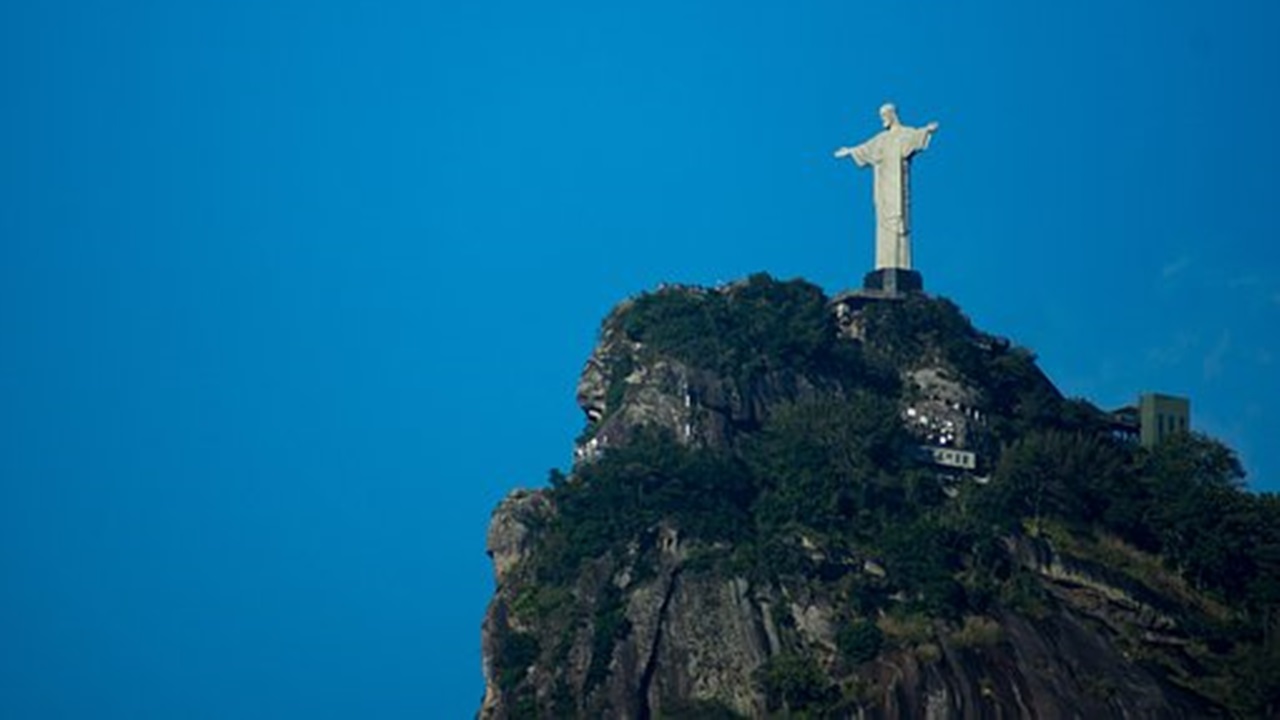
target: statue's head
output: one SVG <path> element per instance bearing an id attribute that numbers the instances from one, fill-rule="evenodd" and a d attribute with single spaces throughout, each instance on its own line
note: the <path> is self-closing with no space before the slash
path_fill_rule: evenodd
<path id="1" fill-rule="evenodd" d="M 886 103 L 879 108 L 879 114 L 882 120 L 883 127 L 887 129 L 899 123 L 895 105 L 892 103 Z"/>

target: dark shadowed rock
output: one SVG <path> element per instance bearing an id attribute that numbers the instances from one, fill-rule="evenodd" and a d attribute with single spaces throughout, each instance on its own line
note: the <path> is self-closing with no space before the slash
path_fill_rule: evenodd
<path id="1" fill-rule="evenodd" d="M 1204 629 L 1236 623 L 1241 616 L 1191 587 L 1153 556 L 1092 527 L 1044 521 L 1040 509 L 1069 506 L 1058 487 L 1019 479 L 1034 491 L 1034 518 L 984 516 L 979 509 L 1014 492 L 998 470 L 1002 451 L 1030 433 L 1089 433 L 1087 424 L 1061 425 L 1063 399 L 1027 353 L 973 329 L 952 304 L 918 296 L 905 303 L 834 309 L 811 285 L 757 278 L 718 289 L 671 288 L 621 304 L 607 319 L 576 390 L 588 424 L 578 443 L 574 471 L 547 490 L 513 492 L 493 513 L 487 543 L 498 585 L 482 629 L 486 690 L 479 717 L 688 718 L 775 717 L 926 718 L 1174 718 L 1226 716 L 1223 700 Z M 865 446 L 812 417 L 812 408 L 843 407 L 869 397 L 889 406 L 889 428 Z M 963 449 L 980 458 L 972 471 L 933 467 L 907 451 L 917 443 Z M 789 515 L 789 503 L 813 502 L 825 518 Z M 721 484 L 710 504 L 697 489 L 737 473 L 747 479 Z M 784 428 L 811 428 L 822 437 L 786 436 L 773 420 L 791 418 Z M 702 523 L 688 508 L 721 513 L 732 522 Z M 938 517 L 948 518 L 934 535 L 911 535 Z M 847 471 L 848 493 L 827 475 Z M 942 573 L 925 561 L 948 552 Z M 793 343 L 761 338 L 790 332 L 799 338 Z"/>

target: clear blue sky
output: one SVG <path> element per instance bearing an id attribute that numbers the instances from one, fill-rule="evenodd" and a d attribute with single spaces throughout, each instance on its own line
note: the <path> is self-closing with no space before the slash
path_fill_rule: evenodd
<path id="1" fill-rule="evenodd" d="M 442 718 L 470 716 L 480 703 L 479 626 L 492 582 L 483 547 L 489 510 L 512 487 L 541 484 L 549 467 L 566 465 L 581 421 L 572 390 L 601 318 L 616 300 L 666 281 L 713 283 L 758 271 L 813 280 L 832 292 L 856 284 L 872 261 L 871 177 L 830 154 L 875 132 L 877 106 L 893 99 L 910 125 L 938 119 L 942 129 L 915 168 L 916 258 L 929 289 L 957 300 L 981 326 L 1032 347 L 1063 391 L 1116 407 L 1146 389 L 1191 395 L 1196 425 L 1240 449 L 1256 488 L 1280 489 L 1280 201 L 1280 47 L 1275 4 L 1237 1 L 876 3 L 642 2 L 57 2 L 9 2 L 0 13 L 0 661 L 0 716 L 7 718 Z"/>

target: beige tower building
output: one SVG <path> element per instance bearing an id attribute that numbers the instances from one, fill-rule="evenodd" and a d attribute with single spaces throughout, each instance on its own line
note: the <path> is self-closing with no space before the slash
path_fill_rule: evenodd
<path id="1" fill-rule="evenodd" d="M 1170 435 L 1179 432 L 1187 432 L 1190 428 L 1190 402 L 1188 398 L 1152 393 L 1144 393 L 1139 396 L 1138 411 L 1141 444 L 1146 447 L 1154 446 Z"/>

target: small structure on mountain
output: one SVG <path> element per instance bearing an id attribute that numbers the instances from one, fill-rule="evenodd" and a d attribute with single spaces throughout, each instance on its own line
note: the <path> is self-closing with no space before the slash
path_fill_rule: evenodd
<path id="1" fill-rule="evenodd" d="M 1144 393 L 1139 396 L 1137 405 L 1121 407 L 1111 412 L 1112 430 L 1120 436 L 1138 440 L 1143 447 L 1153 447 L 1175 433 L 1190 431 L 1190 400 L 1184 397 L 1157 393 Z"/>

